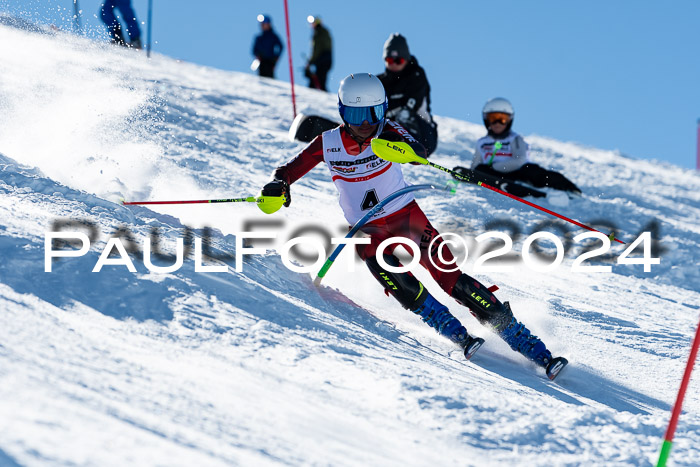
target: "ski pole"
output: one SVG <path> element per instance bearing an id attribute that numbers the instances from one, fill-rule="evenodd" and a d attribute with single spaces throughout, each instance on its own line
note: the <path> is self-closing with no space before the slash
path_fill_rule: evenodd
<path id="1" fill-rule="evenodd" d="M 419 190 L 430 189 L 442 189 L 451 193 L 455 193 L 455 188 L 449 184 L 445 187 L 441 188 L 428 184 L 409 186 L 398 190 L 388 196 L 369 211 L 359 220 L 357 221 L 345 237 L 347 239 L 353 237 L 356 232 L 364 225 L 380 210 L 389 202 L 406 193 Z M 337 257 L 346 245 L 346 243 L 341 243 L 336 247 L 319 271 L 313 282 L 318 287 Z"/>
<path id="2" fill-rule="evenodd" d="M 246 197 L 244 198 L 223 199 L 201 200 L 190 200 L 168 201 L 145 201 L 129 202 L 123 201 L 122 204 L 125 205 L 152 205 L 175 204 L 194 204 L 217 203 L 240 202 L 256 202 L 256 197 Z"/>
<path id="3" fill-rule="evenodd" d="M 78 5 L 78 0 L 74 0 L 73 2 L 74 10 L 74 16 L 73 14 L 74 22 L 74 27 L 75 31 L 78 35 L 82 33 L 81 21 L 79 3 Z"/>
<path id="4" fill-rule="evenodd" d="M 673 438 L 680 414 L 685 393 L 689 383 L 691 374 L 697 355 L 700 342 L 700 324 L 699 322 L 694 339 L 692 343 L 690 353 L 676 400 L 672 410 L 672 415 L 664 437 L 657 467 L 664 467 L 671 450 Z"/>
<path id="5" fill-rule="evenodd" d="M 148 20 L 147 35 L 147 48 L 146 46 L 147 54 L 147 58 L 150 58 L 151 53 L 151 49 L 152 39 L 151 41 L 152 33 L 151 35 L 152 29 L 152 17 L 153 15 L 152 0 L 149 0 L 148 5 L 148 17 L 147 22 Z"/>
<path id="6" fill-rule="evenodd" d="M 286 196 L 262 196 L 256 197 L 248 196 L 250 197 L 226 199 L 196 200 L 155 201 L 142 201 L 132 202 L 122 201 L 122 205 L 159 205 L 182 204 L 203 204 L 224 203 L 247 202 L 252 202 L 257 204 L 257 205 L 264 213 L 269 214 L 273 213 L 280 209 L 286 200 Z"/>
<path id="7" fill-rule="evenodd" d="M 463 174 L 454 171 L 431 162 L 415 153 L 411 147 L 405 142 L 393 142 L 378 138 L 374 138 L 371 144 L 373 152 L 379 157 L 388 161 L 399 163 L 415 162 L 423 165 L 427 165 L 450 174 L 459 180 L 466 182 L 475 184 L 506 196 L 578 226 L 594 232 L 602 233 L 600 231 L 550 210 L 494 187 L 485 183 L 479 179 L 479 175 L 473 171 Z M 607 237 L 612 241 L 616 241 L 623 244 L 626 244 L 615 237 L 612 231 Z"/>

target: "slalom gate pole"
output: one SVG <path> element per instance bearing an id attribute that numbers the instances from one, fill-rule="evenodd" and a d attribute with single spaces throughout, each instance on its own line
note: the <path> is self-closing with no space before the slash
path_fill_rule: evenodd
<path id="1" fill-rule="evenodd" d="M 152 35 L 151 36 L 152 28 L 152 6 L 153 0 L 149 0 L 148 5 L 148 16 L 147 23 L 148 21 L 147 35 L 147 58 L 150 58 L 151 48 L 151 43 L 152 43 L 151 39 Z"/>
<path id="2" fill-rule="evenodd" d="M 182 204 L 195 204 L 218 203 L 248 202 L 257 202 L 257 199 L 254 197 L 248 197 L 244 198 L 224 199 L 200 200 L 192 200 L 170 201 L 147 201 L 129 202 L 123 201 L 122 204 L 125 205 L 159 205 Z"/>
<path id="3" fill-rule="evenodd" d="M 388 196 L 369 211 L 359 220 L 355 224 L 345 237 L 347 239 L 352 238 L 357 231 L 364 225 L 380 210 L 389 202 L 402 195 L 414 191 L 432 189 L 441 189 L 454 194 L 456 190 L 449 184 L 443 188 L 428 184 L 409 186 L 398 190 Z M 313 282 L 318 287 L 337 257 L 346 245 L 345 243 L 341 243 L 336 247 L 319 271 Z"/>
<path id="4" fill-rule="evenodd" d="M 293 118 L 296 118 L 296 104 L 295 100 L 294 77 L 292 51 L 290 31 L 289 20 L 288 4 L 288 0 L 284 0 L 285 17 L 286 25 L 287 43 L 288 55 L 289 69 L 291 88 L 291 94 L 293 109 Z"/>
<path id="5" fill-rule="evenodd" d="M 499 189 L 479 180 L 479 175 L 472 170 L 466 175 L 459 173 L 431 162 L 415 153 L 411 147 L 405 142 L 392 142 L 378 138 L 374 138 L 371 143 L 373 152 L 380 158 L 393 162 L 399 163 L 416 162 L 423 165 L 427 165 L 447 173 L 459 180 L 469 183 L 475 184 L 501 194 L 578 226 L 591 231 L 601 233 L 600 231 L 562 215 Z M 616 241 L 623 244 L 626 243 L 614 237 L 614 232 L 606 235 L 611 241 Z"/>
<path id="6" fill-rule="evenodd" d="M 672 443 L 677 424 L 681 411 L 683 401 L 690 379 L 700 344 L 700 322 L 698 325 L 691 347 L 691 349 L 675 404 L 674 404 L 670 421 L 665 434 L 658 462 L 656 467 L 664 467 L 671 451 Z"/>
<path id="7" fill-rule="evenodd" d="M 696 151 L 696 170 L 700 171 L 700 119 L 698 119 L 697 122 L 697 137 L 696 146 L 697 144 Z"/>

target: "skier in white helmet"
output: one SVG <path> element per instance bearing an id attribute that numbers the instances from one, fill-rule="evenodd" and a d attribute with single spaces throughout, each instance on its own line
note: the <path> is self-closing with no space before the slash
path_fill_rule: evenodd
<path id="1" fill-rule="evenodd" d="M 461 347 L 468 360 L 481 345 L 484 339 L 470 336 L 460 321 L 423 286 L 413 274 L 391 272 L 382 267 L 377 259 L 377 246 L 387 238 L 406 237 L 420 247 L 420 264 L 427 269 L 443 290 L 472 311 L 479 321 L 492 327 L 512 348 L 544 367 L 552 380 L 567 361 L 562 358 L 553 358 L 542 341 L 515 319 L 507 302 L 501 303 L 485 285 L 459 270 L 452 270 L 453 256 L 448 248 L 429 248 L 431 241 L 439 235 L 416 202 L 412 194 L 407 193 L 390 202 L 367 223 L 360 230 L 371 239 L 371 244 L 357 246 L 358 256 L 364 260 L 372 274 L 390 295 L 443 335 Z M 374 137 L 407 143 L 420 155 L 425 157 L 425 149 L 400 124 L 385 118 L 387 101 L 384 89 L 378 78 L 370 73 L 351 74 L 341 82 L 338 94 L 338 107 L 343 123 L 340 127 L 326 131 L 317 137 L 295 157 L 274 171 L 274 180 L 266 184 L 262 191 L 262 196 L 284 196 L 287 208 L 291 201 L 290 186 L 321 162 L 325 162 L 340 194 L 340 205 L 348 222 L 353 225 L 369 210 L 387 196 L 408 185 L 403 177 L 401 165 L 378 158 L 372 151 L 370 143 Z M 383 258 L 387 265 L 400 266 L 399 260 L 393 253 L 394 245 L 385 250 Z"/>
<path id="2" fill-rule="evenodd" d="M 498 184 L 504 184 L 505 190 L 518 196 L 527 196 L 531 195 L 536 197 L 547 196 L 544 192 L 529 189 L 520 185 L 508 184 L 508 181 L 523 182 L 538 188 L 550 188 L 564 191 L 576 195 L 580 195 L 581 191 L 576 185 L 563 175 L 557 172 L 549 170 L 529 161 L 529 149 L 528 145 L 521 136 L 512 130 L 514 118 L 514 110 L 512 104 L 505 98 L 498 97 L 488 100 L 482 110 L 482 118 L 488 133 L 477 141 L 472 162 L 471 169 L 494 178 Z M 455 167 L 455 171 L 460 172 L 465 169 L 461 167 Z"/>

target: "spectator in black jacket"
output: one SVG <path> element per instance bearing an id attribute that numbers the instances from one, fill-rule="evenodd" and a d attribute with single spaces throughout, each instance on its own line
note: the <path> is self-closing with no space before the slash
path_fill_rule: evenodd
<path id="1" fill-rule="evenodd" d="M 258 15 L 258 19 L 262 31 L 255 39 L 252 52 L 259 62 L 258 71 L 259 76 L 274 78 L 274 70 L 277 62 L 283 50 L 283 45 L 279 37 L 273 30 L 271 24 L 271 18 L 267 15 Z"/>
<path id="2" fill-rule="evenodd" d="M 327 28 L 323 26 L 321 19 L 317 16 L 308 16 L 307 20 L 314 30 L 311 43 L 311 55 L 305 67 L 305 75 L 309 80 L 309 87 L 326 91 L 326 84 L 327 76 L 332 66 L 332 40 L 329 32 Z"/>
<path id="3" fill-rule="evenodd" d="M 384 44 L 383 56 L 385 64 L 385 72 L 378 75 L 385 89 L 388 99 L 388 117 L 398 122 L 408 130 L 426 149 L 429 156 L 436 149 L 438 136 L 437 131 L 437 125 L 433 120 L 430 108 L 430 87 L 424 70 L 410 53 L 406 39 L 401 34 L 393 33 Z"/>

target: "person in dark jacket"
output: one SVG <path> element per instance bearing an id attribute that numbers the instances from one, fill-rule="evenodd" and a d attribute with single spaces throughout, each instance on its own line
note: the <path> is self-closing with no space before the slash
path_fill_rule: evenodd
<path id="1" fill-rule="evenodd" d="M 271 27 L 271 18 L 267 15 L 260 14 L 257 18 L 262 32 L 256 36 L 252 49 L 252 53 L 259 62 L 258 71 L 259 76 L 265 77 L 274 78 L 274 72 L 276 64 L 284 48 L 280 39 Z"/>
<path id="2" fill-rule="evenodd" d="M 326 91 L 326 82 L 328 73 L 332 66 L 332 41 L 328 29 L 324 27 L 319 17 L 309 16 L 307 19 L 314 30 L 311 43 L 311 55 L 305 67 L 305 75 L 309 80 L 309 87 Z"/>
<path id="3" fill-rule="evenodd" d="M 385 64 L 385 72 L 378 76 L 387 92 L 389 108 L 388 117 L 398 122 L 423 144 L 430 156 L 436 148 L 438 136 L 437 125 L 433 120 L 430 107 L 430 86 L 424 70 L 418 63 L 417 59 L 411 55 L 406 39 L 401 34 L 393 33 L 384 44 L 383 56 Z"/>
<path id="4" fill-rule="evenodd" d="M 107 27 L 112 43 L 137 49 L 142 49 L 141 32 L 134 11 L 131 4 L 131 0 L 107 0 L 101 5 L 100 14 L 102 20 Z M 114 10 L 117 9 L 126 25 L 126 29 L 129 39 L 128 42 L 122 31 L 120 22 L 115 15 Z"/>

